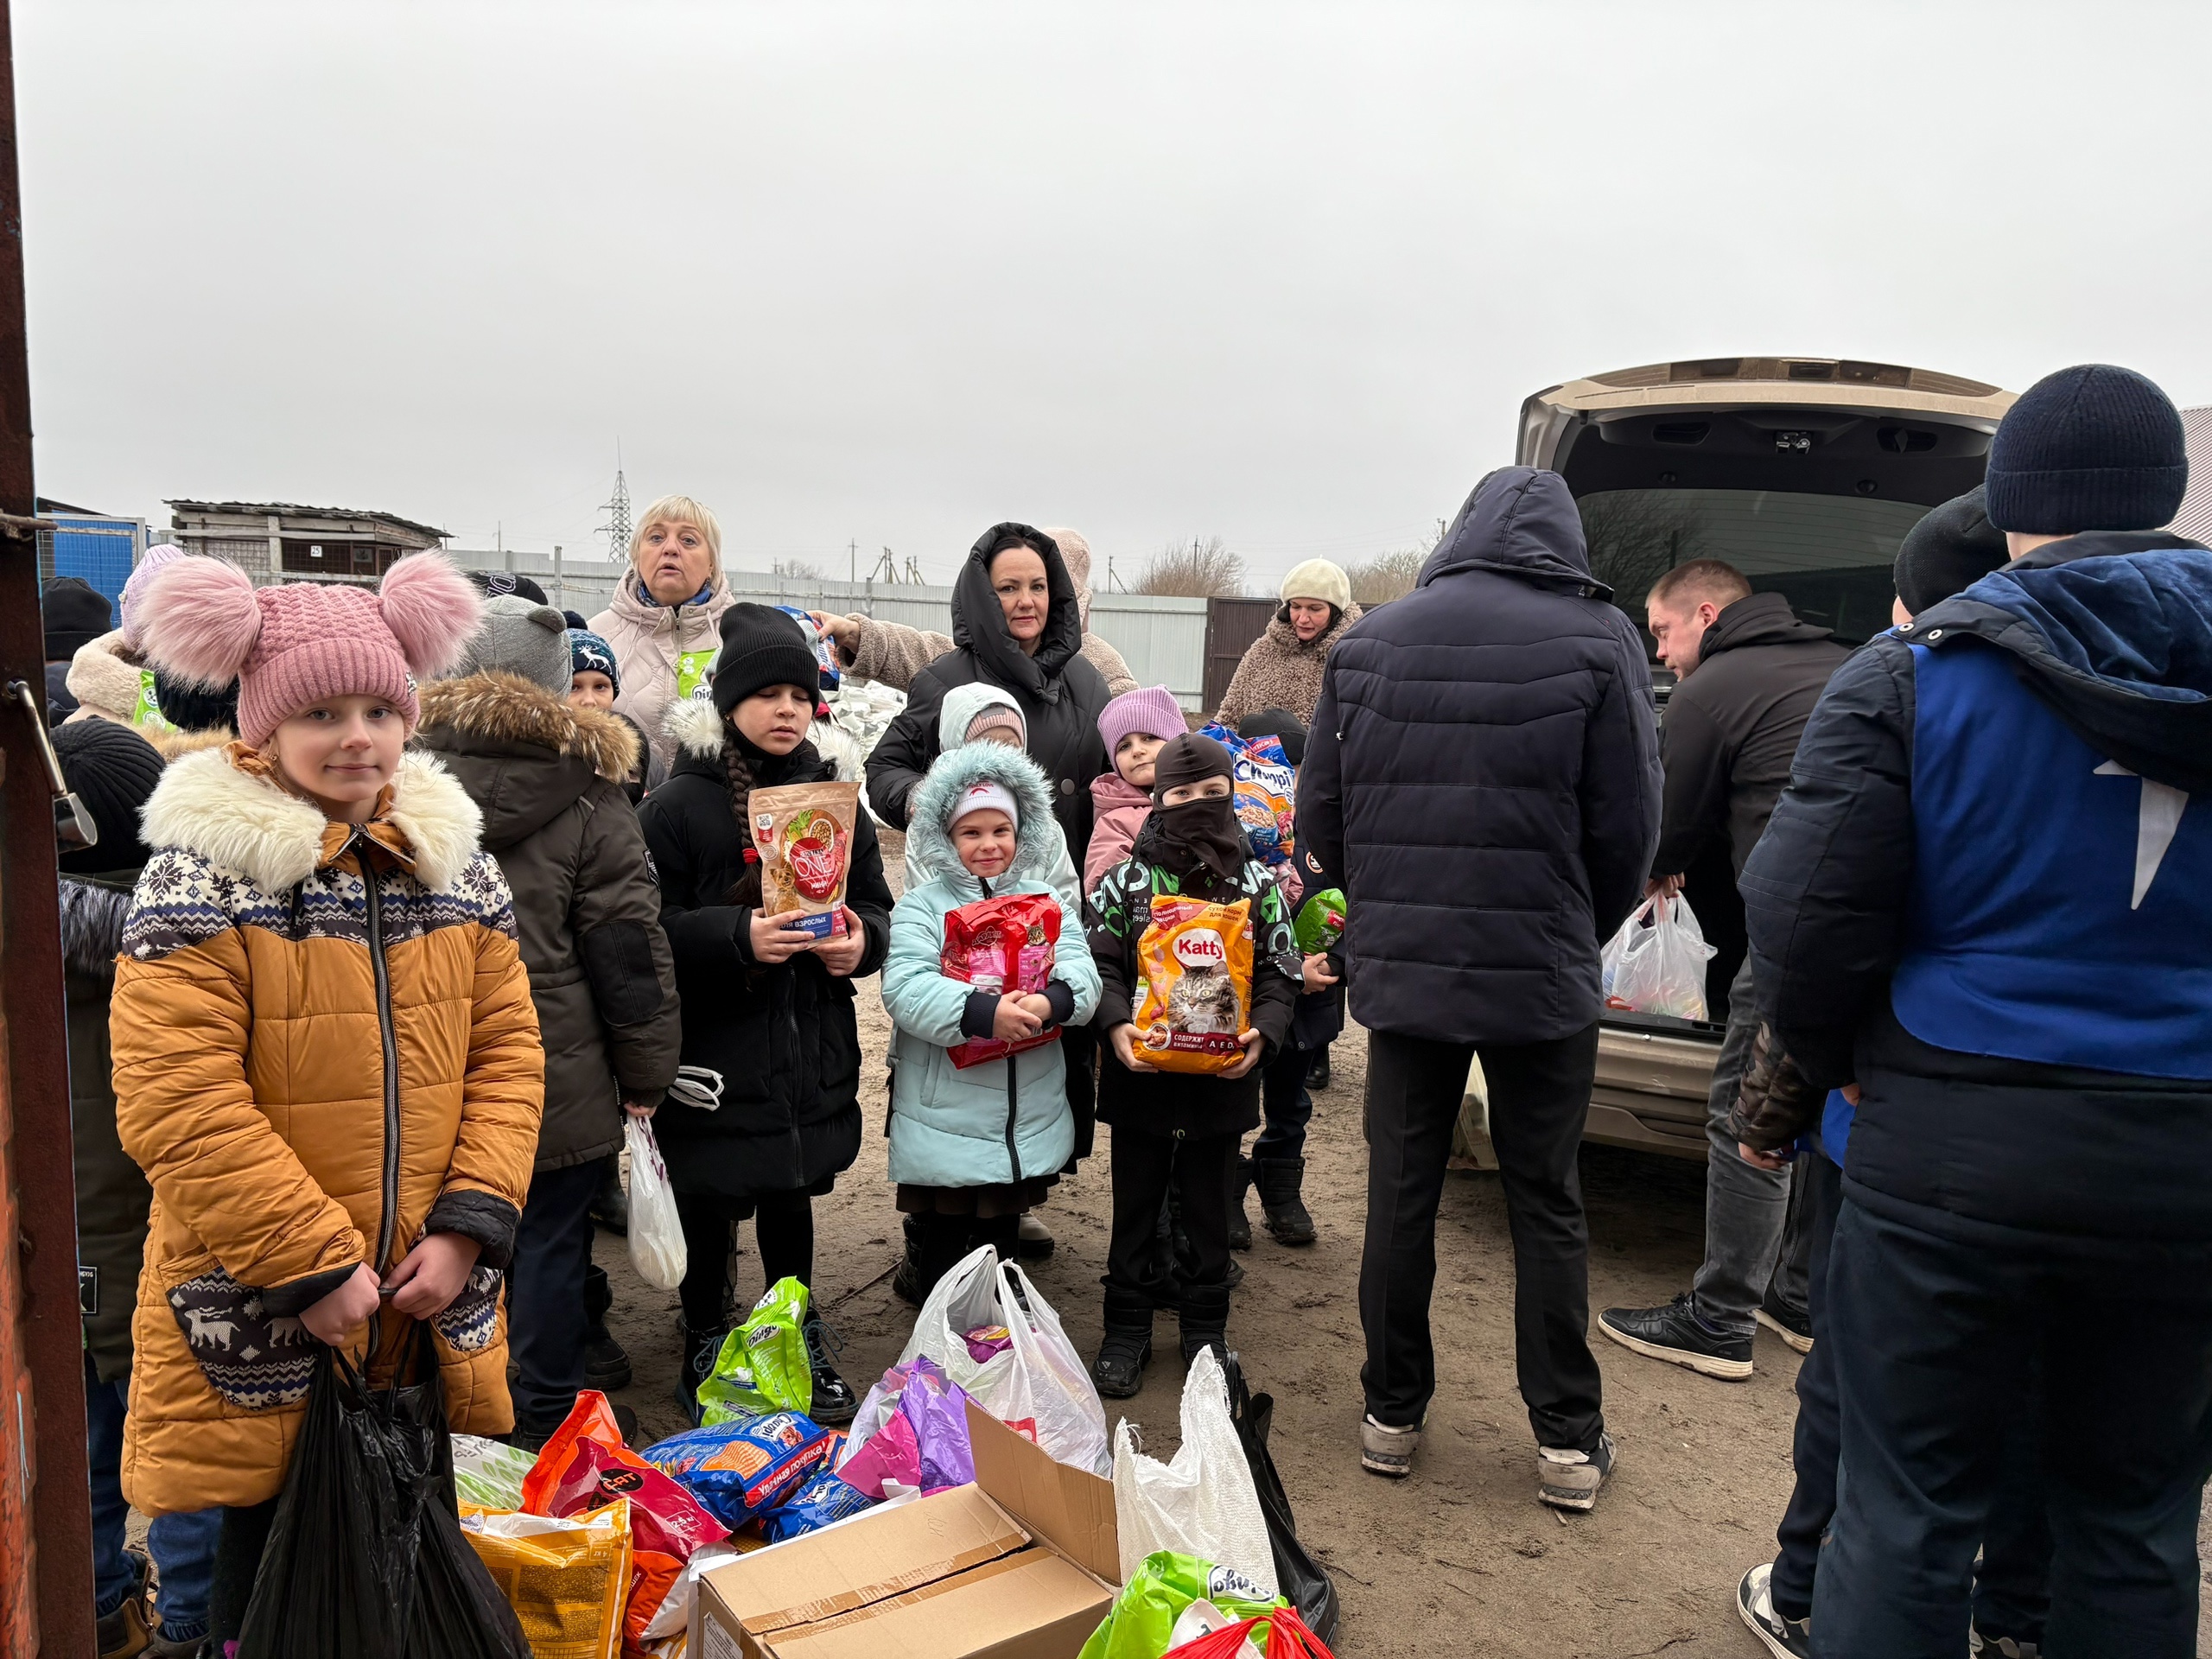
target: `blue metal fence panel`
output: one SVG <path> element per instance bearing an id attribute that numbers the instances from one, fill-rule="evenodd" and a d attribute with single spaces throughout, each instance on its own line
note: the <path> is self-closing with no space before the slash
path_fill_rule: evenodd
<path id="1" fill-rule="evenodd" d="M 83 579 L 117 605 L 141 548 L 142 527 L 137 520 L 73 516 L 54 516 L 52 519 L 50 563 L 43 559 L 41 575 L 76 576 Z"/>

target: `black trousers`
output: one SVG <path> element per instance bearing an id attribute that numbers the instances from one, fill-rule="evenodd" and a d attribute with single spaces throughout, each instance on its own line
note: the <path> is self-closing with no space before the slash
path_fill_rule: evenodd
<path id="1" fill-rule="evenodd" d="M 1581 1032 L 1544 1043 L 1478 1046 L 1489 1088 L 1491 1134 L 1499 1164 L 1515 1258 L 1516 1369 L 1519 1388 L 1540 1446 L 1589 1451 L 1603 1432 L 1600 1373 L 1588 1344 L 1587 1236 L 1577 1160 L 1594 1075 L 1599 1027 L 1594 1023 Z M 1360 1280 L 1360 1308 L 1368 1354 L 1362 1375 L 1367 1412 L 1382 1425 L 1399 1427 L 1422 1422 L 1436 1387 L 1429 1312 L 1435 1275 L 1435 1226 L 1454 1127 L 1477 1046 L 1370 1032 L 1366 1100 L 1370 1164 L 1367 1225 Z"/>
<path id="2" fill-rule="evenodd" d="M 2050 1572 L 2046 1649 L 2075 1659 L 2188 1659 L 2196 1653 L 2199 1589 L 2196 1535 L 2202 1489 L 2212 1469 L 2212 1244 L 2092 1240 L 1987 1227 L 1974 1239 L 1926 1232 L 1861 1205 L 1847 1188 L 1825 1285 L 1841 1413 L 1841 1480 L 1815 1592 L 1814 1618 L 1823 1659 L 1955 1659 L 1967 1642 L 1972 1567 L 2004 1486 L 2013 1421 L 2032 1409 L 2054 1548 Z M 2041 1401 L 2026 1400 L 2022 1378 L 2040 1371 Z"/>
<path id="3" fill-rule="evenodd" d="M 225 1508 L 215 1554 L 210 1605 L 210 1651 L 222 1655 L 225 1643 L 235 1642 L 239 1635 L 276 1514 L 278 1499 L 272 1498 L 255 1506 Z"/>
<path id="4" fill-rule="evenodd" d="M 1809 1244 L 1808 1309 L 1816 1345 L 1799 1369 L 1796 1387 L 1799 1405 L 1792 1443 L 1796 1484 L 1778 1536 L 1770 1592 L 1777 1611 L 1789 1618 L 1807 1618 L 1812 1611 L 1820 1551 L 1834 1513 L 1840 1457 L 1840 1414 L 1825 1281 L 1833 1238 L 1842 1203 L 1842 1173 L 1827 1157 L 1808 1151 L 1796 1159 L 1792 1192 L 1796 1219 Z M 1974 1625 L 1987 1638 L 2004 1637 L 2041 1644 L 2048 1611 L 2047 1576 L 2051 1550 L 2041 1457 L 2033 1427 L 2040 1408 L 2040 1388 L 2031 1385 L 2016 1413 L 2005 1446 L 1999 1488 L 1990 1507 L 1974 1586 Z"/>
<path id="5" fill-rule="evenodd" d="M 1002 1262 L 1014 1260 L 1020 1219 L 1019 1212 L 989 1218 L 931 1212 L 910 1216 L 916 1243 L 916 1260 L 921 1294 L 925 1299 L 949 1271 L 976 1249 L 987 1243 L 994 1247 Z"/>
<path id="6" fill-rule="evenodd" d="M 518 1228 L 510 1277 L 509 1344 L 517 1374 L 512 1393 L 518 1419 L 533 1424 L 556 1423 L 568 1414 L 584 1381 L 586 1336 L 588 1322 L 585 1290 L 594 1233 L 589 1208 L 604 1177 L 603 1160 L 536 1172 Z"/>
<path id="7" fill-rule="evenodd" d="M 810 1195 L 804 1191 L 766 1194 L 742 1201 L 678 1191 L 675 1196 L 687 1249 L 687 1270 L 679 1292 L 686 1326 L 695 1333 L 727 1327 L 731 1307 L 733 1225 L 749 1213 L 753 1217 L 766 1287 L 790 1276 L 810 1287 L 814 1239 Z"/>
<path id="8" fill-rule="evenodd" d="M 1111 1290 L 1167 1302 L 1170 1253 L 1160 1248 L 1158 1225 L 1171 1182 L 1175 1189 L 1190 1251 L 1180 1269 L 1182 1283 L 1202 1287 L 1224 1285 L 1229 1269 L 1228 1218 L 1230 1172 L 1238 1154 L 1242 1135 L 1176 1136 L 1154 1135 L 1116 1126 L 1111 1128 L 1112 1226 L 1105 1285 Z"/>
<path id="9" fill-rule="evenodd" d="M 1255 1163 L 1298 1160 L 1304 1155 L 1307 1128 L 1313 1113 L 1313 1103 L 1307 1088 L 1307 1077 L 1317 1052 L 1285 1045 L 1262 1072 L 1263 1126 L 1250 1154 Z"/>
<path id="10" fill-rule="evenodd" d="M 1090 1026 L 1070 1026 L 1062 1027 L 1059 1044 L 1065 1067 L 1065 1088 L 1075 1128 L 1073 1148 L 1061 1173 L 1072 1175 L 1082 1160 L 1090 1156 L 1094 1149 L 1096 1096 L 1097 1037 Z"/>

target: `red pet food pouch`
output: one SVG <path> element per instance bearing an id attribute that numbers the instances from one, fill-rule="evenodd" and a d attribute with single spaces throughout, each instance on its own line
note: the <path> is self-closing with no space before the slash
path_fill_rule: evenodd
<path id="1" fill-rule="evenodd" d="M 1049 893 L 1010 894 L 961 906 L 947 913 L 939 967 L 946 976 L 999 995 L 1040 994 L 1052 977 L 1062 920 L 1059 901 Z M 956 1067 L 964 1069 L 1058 1040 L 1058 1031 L 1048 1029 L 1014 1043 L 993 1039 L 969 1039 L 947 1050 Z"/>

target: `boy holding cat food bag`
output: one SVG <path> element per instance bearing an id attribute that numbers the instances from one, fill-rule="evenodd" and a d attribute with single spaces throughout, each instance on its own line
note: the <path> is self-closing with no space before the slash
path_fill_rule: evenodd
<path id="1" fill-rule="evenodd" d="M 1271 875 L 1252 858 L 1232 805 L 1232 757 L 1213 739 L 1183 733 L 1161 747 L 1154 766 L 1153 808 L 1126 859 L 1107 873 L 1090 894 L 1089 944 L 1102 984 L 1098 1020 L 1103 1043 L 1098 1116 L 1112 1128 L 1113 1220 L 1105 1294 L 1104 1332 L 1093 1376 L 1102 1395 L 1123 1399 L 1137 1393 L 1150 1355 L 1153 1314 L 1169 1297 L 1166 1260 L 1157 1241 L 1157 1219 L 1172 1179 L 1192 1249 L 1180 1297 L 1180 1343 L 1186 1361 L 1203 1346 L 1226 1347 L 1230 1179 L 1242 1135 L 1259 1123 L 1260 1070 L 1287 1037 L 1301 966 L 1288 914 Z"/>

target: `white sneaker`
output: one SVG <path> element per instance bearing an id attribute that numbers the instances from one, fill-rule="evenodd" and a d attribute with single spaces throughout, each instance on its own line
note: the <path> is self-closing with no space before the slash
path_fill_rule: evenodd
<path id="1" fill-rule="evenodd" d="M 1402 1427 L 1385 1427 L 1369 1414 L 1363 1417 L 1361 1429 L 1362 1467 L 1370 1471 L 1389 1478 L 1403 1478 L 1410 1474 L 1423 1429 L 1421 1424 Z"/>
<path id="2" fill-rule="evenodd" d="M 1775 1612 L 1770 1596 L 1771 1562 L 1758 1564 L 1746 1573 L 1740 1583 L 1736 1604 L 1741 1620 L 1777 1659 L 1810 1659 L 1814 1653 L 1810 1635 L 1810 1620 L 1786 1620 Z"/>
<path id="3" fill-rule="evenodd" d="M 1602 1433 L 1598 1447 L 1589 1453 L 1569 1448 L 1539 1447 L 1538 1465 L 1540 1502 L 1559 1509 L 1584 1512 L 1593 1510 L 1599 1490 L 1613 1471 L 1617 1447 L 1609 1434 Z"/>

